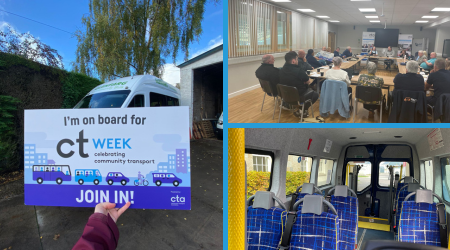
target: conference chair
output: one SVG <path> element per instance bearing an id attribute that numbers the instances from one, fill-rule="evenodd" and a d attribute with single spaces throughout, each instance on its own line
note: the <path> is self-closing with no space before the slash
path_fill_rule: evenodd
<path id="1" fill-rule="evenodd" d="M 271 119 L 274 119 L 274 116 L 277 104 L 278 99 L 278 95 L 277 90 L 273 88 L 269 81 L 258 79 L 263 90 L 265 92 L 262 104 L 261 111 L 262 112 L 265 99 L 266 94 L 267 95 L 270 96 L 274 98 L 274 105 L 273 118 Z"/>
<path id="2" fill-rule="evenodd" d="M 355 121 L 355 117 L 357 114 L 358 103 L 358 99 L 360 99 L 365 102 L 376 102 L 378 103 L 373 105 L 379 105 L 380 107 L 380 124 L 382 121 L 382 102 L 383 104 L 382 97 L 382 92 L 381 88 L 366 86 L 356 86 L 356 90 L 354 102 L 353 115 L 353 124 Z"/>
<path id="3" fill-rule="evenodd" d="M 433 121 L 439 118 L 442 124 L 443 123 L 449 123 L 450 121 L 450 93 L 446 93 L 448 94 L 441 94 L 439 98 L 433 107 L 429 104 L 426 105 L 431 109 L 432 124 L 433 123 L 435 122 Z"/>
<path id="4" fill-rule="evenodd" d="M 398 90 L 394 89 L 393 96 L 392 109 L 388 119 L 388 123 L 426 123 L 427 119 L 426 96 L 424 91 L 420 91 Z"/>
<path id="5" fill-rule="evenodd" d="M 304 122 L 303 121 L 303 115 L 305 108 L 305 104 L 309 102 L 311 107 L 312 115 L 314 118 L 314 113 L 312 105 L 313 105 L 312 100 L 310 99 L 305 100 L 304 96 L 300 96 L 296 87 L 286 86 L 287 85 L 278 84 L 277 86 L 279 97 L 281 98 L 281 102 L 278 122 L 280 122 L 281 112 L 282 107 L 284 103 L 294 106 L 300 106 L 302 110 L 299 110 L 301 113 L 300 123 Z M 296 111 L 292 108 L 292 112 Z"/>

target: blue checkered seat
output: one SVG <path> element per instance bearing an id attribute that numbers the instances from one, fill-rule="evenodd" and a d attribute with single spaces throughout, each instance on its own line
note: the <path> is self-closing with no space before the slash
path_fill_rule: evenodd
<path id="1" fill-rule="evenodd" d="M 336 210 L 339 219 L 340 227 L 340 249 L 345 250 L 354 250 L 357 243 L 358 221 L 358 201 L 356 193 L 345 185 L 336 185 L 335 187 L 329 190 L 327 198 Z"/>
<path id="2" fill-rule="evenodd" d="M 411 183 L 419 183 L 416 179 L 410 176 L 406 176 L 398 181 L 396 181 L 395 186 L 394 186 L 396 194 L 395 193 L 395 198 L 396 200 L 399 196 L 399 193 L 400 189 L 406 185 L 406 184 Z M 404 197 L 403 198 L 404 200 Z"/>
<path id="3" fill-rule="evenodd" d="M 247 220 L 247 238 L 248 250 L 261 250 L 278 249 L 279 247 L 287 216 L 286 206 L 271 192 L 259 191 L 248 199 Z M 274 201 L 278 202 L 281 208 L 277 208 Z M 249 205 L 253 202 L 253 205 Z"/>
<path id="4" fill-rule="evenodd" d="M 399 192 L 398 197 L 396 201 L 395 202 L 396 206 L 395 210 L 396 212 L 395 214 L 396 218 L 394 227 L 394 231 L 397 232 L 397 228 L 399 224 L 400 216 L 403 204 L 405 197 L 412 193 L 421 188 L 426 189 L 424 187 L 417 183 L 404 183 L 406 184 L 400 188 Z"/>
<path id="5" fill-rule="evenodd" d="M 313 195 L 307 195 L 294 204 L 294 210 L 297 210 L 299 205 L 303 203 L 303 207 L 301 211 L 297 211 L 290 238 L 289 250 L 300 249 L 331 250 L 331 249 L 336 250 L 341 249 L 339 246 L 340 233 L 339 220 L 336 210 L 332 205 L 321 196 Z M 324 204 L 328 206 L 329 212 L 324 211 Z"/>
<path id="6" fill-rule="evenodd" d="M 323 195 L 320 189 L 312 183 L 304 183 L 304 184 L 298 187 L 293 195 L 294 198 L 294 196 L 296 197 L 294 201 L 293 199 L 291 202 L 291 209 L 289 210 L 293 210 L 293 205 L 301 199 L 302 199 L 307 195 L 316 195 L 323 196 Z M 300 204 L 298 208 L 298 210 L 301 210 L 302 206 L 302 204 Z M 300 188 L 302 190 L 299 192 Z"/>
<path id="7" fill-rule="evenodd" d="M 427 245 L 437 246 L 441 246 L 440 223 L 443 227 L 443 231 L 442 231 L 444 239 L 446 245 L 447 232 L 445 228 L 446 223 L 445 214 L 445 206 L 441 198 L 435 194 L 430 190 L 422 190 L 418 189 L 406 197 L 402 207 L 399 225 L 399 229 L 398 240 L 404 242 L 410 242 Z M 433 200 L 434 196 L 441 202 L 437 205 Z"/>

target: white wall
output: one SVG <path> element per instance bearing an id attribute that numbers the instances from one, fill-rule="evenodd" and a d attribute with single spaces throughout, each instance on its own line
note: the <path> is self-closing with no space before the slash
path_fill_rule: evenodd
<path id="1" fill-rule="evenodd" d="M 338 25 L 337 37 L 337 41 L 338 47 L 342 48 L 341 51 L 346 47 L 351 45 L 353 52 L 359 53 L 362 45 L 362 33 L 367 31 L 368 28 L 385 28 L 380 25 L 356 25 L 354 30 L 354 25 Z M 413 34 L 413 39 L 420 38 L 429 38 L 429 50 L 430 52 L 434 51 L 436 34 L 436 29 L 426 29 L 424 28 L 421 32 L 419 26 L 394 26 L 388 25 L 387 28 L 390 29 L 399 29 L 400 34 Z M 377 50 L 379 53 L 385 48 L 377 48 Z M 399 49 L 394 48 L 395 52 Z"/>
<path id="2" fill-rule="evenodd" d="M 436 37 L 434 49 L 438 56 L 440 56 L 442 55 L 444 40 L 446 39 L 450 39 L 450 27 L 441 27 L 436 30 Z"/>

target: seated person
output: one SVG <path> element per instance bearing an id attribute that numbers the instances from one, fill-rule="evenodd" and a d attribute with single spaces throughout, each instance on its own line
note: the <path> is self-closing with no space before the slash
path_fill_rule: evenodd
<path id="1" fill-rule="evenodd" d="M 430 70 L 434 68 L 434 64 L 436 60 L 436 53 L 434 52 L 433 51 L 430 55 L 430 59 L 428 61 L 425 59 L 423 59 L 423 61 L 420 65 L 420 67 L 426 70 Z"/>
<path id="2" fill-rule="evenodd" d="M 345 58 L 352 57 L 352 50 L 350 46 L 349 45 L 345 51 L 344 51 L 342 55 L 344 59 Z"/>
<path id="3" fill-rule="evenodd" d="M 427 104 L 432 105 L 430 106 L 435 106 L 436 102 L 442 93 L 443 94 L 450 93 L 450 71 L 445 69 L 445 59 L 437 59 L 434 64 L 435 72 L 431 73 L 430 74 L 427 81 L 425 85 L 425 90 L 429 90 L 430 88 L 434 88 L 434 96 L 426 96 Z"/>
<path id="4" fill-rule="evenodd" d="M 317 52 L 315 56 L 316 60 L 318 60 L 318 61 L 322 66 L 326 66 L 327 64 L 326 60 L 318 58 L 321 56 L 321 52 L 327 52 L 327 50 L 325 46 L 323 46 L 321 51 Z"/>
<path id="5" fill-rule="evenodd" d="M 340 57 L 340 52 L 339 54 L 340 49 L 338 46 L 334 52 L 334 57 Z"/>
<path id="6" fill-rule="evenodd" d="M 410 57 L 406 50 L 407 49 L 403 49 L 400 54 L 399 57 L 404 58 L 406 55 L 406 59 L 410 59 Z"/>
<path id="7" fill-rule="evenodd" d="M 450 60 L 449 62 L 448 58 L 446 58 L 445 63 L 445 68 L 446 70 L 450 70 Z"/>
<path id="8" fill-rule="evenodd" d="M 377 51 L 375 46 L 373 46 L 369 53 L 370 56 L 373 56 L 378 55 Z"/>
<path id="9" fill-rule="evenodd" d="M 367 65 L 368 74 L 361 74 L 359 77 L 357 84 L 359 86 L 367 86 L 381 88 L 384 83 L 384 82 L 383 78 L 375 76 L 377 69 L 377 65 L 373 62 L 369 62 Z M 374 103 L 367 102 L 367 103 L 359 99 L 358 101 L 364 104 L 364 108 L 369 110 L 370 111 L 369 116 L 373 116 L 374 115 L 373 111 L 377 108 L 379 108 L 379 105 L 373 105 L 379 103 L 375 101 Z"/>
<path id="10" fill-rule="evenodd" d="M 387 50 L 384 50 L 384 56 L 387 57 L 393 57 L 395 56 L 394 51 L 393 52 L 391 45 L 390 47 L 389 45 Z M 385 62 L 386 70 L 390 69 L 391 65 L 395 62 L 394 61 L 389 59 L 387 61 L 385 58 Z"/>
<path id="11" fill-rule="evenodd" d="M 255 74 L 258 79 L 269 81 L 272 87 L 272 89 L 275 95 L 277 95 L 277 84 L 280 82 L 279 77 L 279 69 L 275 67 L 274 68 L 274 64 L 275 60 L 273 56 L 269 54 L 267 54 L 262 57 L 262 62 L 260 67 L 256 70 Z"/>
<path id="12" fill-rule="evenodd" d="M 348 72 L 344 71 L 345 70 L 340 69 L 340 67 L 343 61 L 340 57 L 334 57 L 332 61 L 334 65 L 335 66 L 327 71 L 326 70 L 325 77 L 327 79 L 341 81 L 345 82 L 347 85 L 348 93 L 352 93 L 352 89 L 350 86 L 351 82 L 348 76 Z"/>
<path id="13" fill-rule="evenodd" d="M 418 50 L 418 56 L 415 61 L 419 63 L 420 65 L 423 61 L 424 63 L 424 58 L 426 61 L 427 57 L 421 49 L 419 52 Z"/>
<path id="14" fill-rule="evenodd" d="M 399 90 L 420 91 L 424 91 L 425 87 L 423 75 L 417 74 L 419 66 L 417 62 L 415 61 L 408 61 L 406 65 L 406 74 L 404 74 L 400 73 L 396 75 L 393 81 L 394 83 L 394 90 Z"/>
<path id="15" fill-rule="evenodd" d="M 300 49 L 298 52 L 298 65 L 306 71 L 311 70 L 315 69 L 307 62 L 306 57 L 306 52 L 304 50 Z"/>
<path id="16" fill-rule="evenodd" d="M 303 69 L 298 66 L 298 60 L 297 53 L 293 51 L 289 51 L 285 56 L 285 63 L 283 67 L 280 71 L 280 84 L 288 86 L 296 87 L 301 98 L 302 96 L 304 100 L 311 99 L 313 104 L 317 101 L 319 96 L 318 93 L 308 88 L 310 81 L 309 77 Z M 308 109 L 310 106 L 309 102 L 305 103 L 304 116 L 308 117 Z M 293 112 L 295 116 L 300 117 L 300 113 L 298 109 L 297 111 Z"/>
<path id="17" fill-rule="evenodd" d="M 328 47 L 327 50 L 328 53 L 331 53 L 331 47 Z"/>
<path id="18" fill-rule="evenodd" d="M 309 49 L 308 52 L 307 56 L 306 57 L 307 61 L 312 67 L 317 68 L 321 67 L 324 65 L 317 61 L 317 60 L 313 55 L 314 52 L 313 49 Z"/>

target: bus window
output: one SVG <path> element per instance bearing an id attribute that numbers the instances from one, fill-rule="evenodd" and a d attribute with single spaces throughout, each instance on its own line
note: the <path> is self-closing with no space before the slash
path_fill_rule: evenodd
<path id="1" fill-rule="evenodd" d="M 167 106 L 166 103 L 166 97 L 167 96 L 152 92 L 150 94 L 150 107 L 156 107 L 163 106 Z"/>
<path id="2" fill-rule="evenodd" d="M 367 161 L 352 161 L 348 162 L 349 172 L 353 172 L 354 171 L 353 167 L 360 166 L 360 169 L 358 173 L 357 186 L 357 191 L 359 192 L 371 185 L 371 176 L 372 166 L 371 162 Z"/>
<path id="3" fill-rule="evenodd" d="M 128 106 L 128 108 L 135 107 L 145 107 L 145 104 L 144 95 L 142 95 L 138 94 L 140 95 L 135 95 L 131 101 L 130 102 Z"/>
<path id="4" fill-rule="evenodd" d="M 432 160 L 428 160 L 424 162 L 424 166 L 425 182 L 425 187 L 426 189 L 433 190 L 433 165 Z"/>
<path id="5" fill-rule="evenodd" d="M 179 101 L 178 99 L 173 97 L 167 96 L 167 106 L 179 106 Z"/>
<path id="6" fill-rule="evenodd" d="M 381 162 L 379 166 L 379 172 L 378 185 L 382 187 L 389 187 L 390 183 L 390 176 L 388 168 L 389 166 L 393 166 L 394 176 L 394 178 L 397 173 L 400 177 L 400 173 L 403 176 L 398 178 L 400 179 L 406 177 L 404 176 L 409 176 L 409 163 L 405 162 Z"/>
<path id="7" fill-rule="evenodd" d="M 443 197 L 445 200 L 450 202 L 450 158 L 446 157 L 440 159 L 440 164 L 442 172 L 442 177 L 443 193 Z"/>
<path id="8" fill-rule="evenodd" d="M 303 183 L 309 183 L 310 181 L 312 162 L 313 159 L 311 157 L 307 157 L 295 155 L 289 155 L 288 158 L 286 178 L 286 194 L 288 195 L 294 193 L 299 186 L 303 185 Z"/>
<path id="9" fill-rule="evenodd" d="M 319 164 L 318 177 L 318 181 L 317 186 L 322 186 L 330 184 L 332 179 L 332 174 L 333 170 L 334 160 L 322 159 L 320 159 Z"/>
<path id="10" fill-rule="evenodd" d="M 248 198 L 256 193 L 256 191 L 265 191 L 269 190 L 271 181 L 271 175 L 273 159 L 269 153 L 265 154 L 264 152 L 258 152 L 258 154 L 254 153 L 249 153 L 245 152 L 245 160 L 247 167 L 247 198 Z"/>

